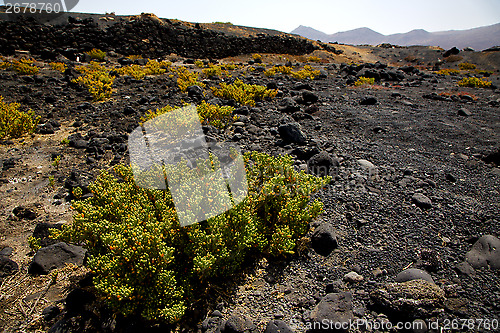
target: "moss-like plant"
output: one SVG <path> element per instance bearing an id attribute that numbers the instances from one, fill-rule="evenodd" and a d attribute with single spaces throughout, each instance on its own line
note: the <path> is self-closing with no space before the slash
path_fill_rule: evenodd
<path id="1" fill-rule="evenodd" d="M 41 117 L 35 115 L 33 111 L 23 112 L 19 110 L 21 104 L 17 103 L 5 103 L 2 96 L 0 96 L 0 139 L 7 137 L 17 138 L 25 134 L 33 133 Z"/>
<path id="2" fill-rule="evenodd" d="M 359 79 L 353 84 L 358 87 L 360 86 L 369 85 L 373 85 L 375 81 L 375 79 L 373 78 L 369 78 L 361 76 L 361 77 L 357 78 Z"/>
<path id="3" fill-rule="evenodd" d="M 322 61 L 322 59 L 318 57 L 314 56 L 310 56 L 307 58 L 308 62 L 313 62 L 318 63 Z"/>
<path id="4" fill-rule="evenodd" d="M 34 65 L 34 60 L 30 59 L 20 59 L 22 60 L 3 61 L 0 65 L 0 69 L 11 70 L 16 72 L 21 75 L 33 75 L 38 74 L 39 70 L 39 68 L 38 67 Z"/>
<path id="5" fill-rule="evenodd" d="M 56 71 L 63 72 L 67 69 L 67 65 L 63 63 L 59 62 L 52 62 L 48 65 L 50 65 L 51 69 Z"/>
<path id="6" fill-rule="evenodd" d="M 466 62 L 458 64 L 458 67 L 462 70 L 471 70 L 476 69 L 476 65 L 471 63 Z"/>
<path id="7" fill-rule="evenodd" d="M 458 86 L 463 87 L 484 88 L 488 88 L 492 85 L 491 81 L 486 80 L 482 78 L 472 77 L 467 77 L 469 78 L 464 78 L 458 82 Z"/>
<path id="8" fill-rule="evenodd" d="M 272 98 L 276 96 L 277 92 L 276 90 L 270 90 L 263 86 L 258 85 L 244 84 L 241 80 L 237 79 L 234 83 L 230 84 L 224 83 L 225 82 L 220 83 L 220 88 L 212 87 L 212 91 L 215 96 L 220 97 L 226 99 L 232 99 L 238 102 L 243 105 L 255 106 L 255 101 L 262 100 L 266 98 Z"/>
<path id="9" fill-rule="evenodd" d="M 330 180 L 295 171 L 291 157 L 273 157 L 255 152 L 244 155 L 249 190 L 246 198 L 231 210 L 202 222 L 185 227 L 180 227 L 171 193 L 167 190 L 140 189 L 134 182 L 131 168 L 123 165 L 116 166 L 113 170 L 116 176 L 104 171 L 89 187 L 94 197 L 72 203 L 75 212 L 74 222 L 60 232 L 54 231 L 59 239 L 81 244 L 89 250 L 88 266 L 94 274 L 94 286 L 101 297 L 115 310 L 126 315 L 139 314 L 149 320 L 159 320 L 170 323 L 176 322 L 184 316 L 185 310 L 208 285 L 227 278 L 235 272 L 239 271 L 244 260 L 251 255 L 265 255 L 276 256 L 293 253 L 296 243 L 309 229 L 309 223 L 322 211 L 322 204 L 318 201 L 311 202 L 310 196 Z M 184 168 L 179 177 L 195 177 L 195 169 Z M 214 198 L 199 198 L 210 201 Z"/>
<path id="10" fill-rule="evenodd" d="M 81 84 L 87 88 L 89 92 L 93 97 L 94 101 L 102 101 L 106 99 L 111 97 L 112 91 L 112 86 L 114 82 L 115 77 L 109 74 L 109 70 L 105 67 L 101 65 L 96 62 L 92 62 L 87 66 L 80 66 L 75 69 L 84 75 L 72 80 L 72 82 Z"/>
<path id="11" fill-rule="evenodd" d="M 84 53 L 88 55 L 89 55 L 92 60 L 103 61 L 105 61 L 104 60 L 106 56 L 106 52 L 103 51 L 99 49 L 94 48 L 90 51 Z"/>
<path id="12" fill-rule="evenodd" d="M 443 75 L 456 75 L 460 74 L 460 71 L 455 69 L 442 69 L 440 70 L 435 72 L 436 74 Z"/>
<path id="13" fill-rule="evenodd" d="M 314 70 L 311 66 L 307 65 L 302 68 L 304 69 L 294 72 L 291 73 L 291 74 L 294 78 L 302 80 L 306 78 L 308 78 L 312 80 L 316 77 L 320 75 L 320 71 L 318 70 Z"/>
<path id="14" fill-rule="evenodd" d="M 177 82 L 179 87 L 182 92 L 186 92 L 188 87 L 190 86 L 197 85 L 203 88 L 206 87 L 204 83 L 198 81 L 199 74 L 195 72 L 191 72 L 185 67 L 179 67 L 176 71 L 178 77 Z"/>
<path id="15" fill-rule="evenodd" d="M 274 76 L 279 73 L 280 74 L 291 74 L 292 72 L 292 67 L 284 66 L 273 66 L 273 67 L 265 71 L 264 74 L 267 76 Z"/>
<path id="16" fill-rule="evenodd" d="M 128 75 L 133 77 L 139 80 L 143 79 L 146 75 L 160 75 L 166 73 L 168 68 L 171 66 L 171 63 L 167 61 L 163 61 L 159 62 L 157 60 L 153 60 L 149 59 L 146 65 L 142 66 L 134 64 L 122 67 L 117 69 L 118 74 L 123 75 Z"/>
<path id="17" fill-rule="evenodd" d="M 202 101 L 197 107 L 197 111 L 202 124 L 206 124 L 214 126 L 218 128 L 222 128 L 226 127 L 236 119 L 233 115 L 234 108 L 229 106 L 221 106 L 207 103 L 206 101 Z M 149 110 L 144 117 L 141 117 L 141 121 L 144 122 L 148 121 L 168 112 L 178 109 L 178 107 L 167 106 L 154 110 Z"/>

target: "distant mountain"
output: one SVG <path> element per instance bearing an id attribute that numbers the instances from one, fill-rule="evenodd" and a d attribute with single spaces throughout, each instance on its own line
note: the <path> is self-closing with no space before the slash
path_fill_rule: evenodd
<path id="1" fill-rule="evenodd" d="M 360 28 L 343 32 L 339 32 L 329 35 L 325 33 L 306 26 L 300 26 L 291 32 L 313 40 L 320 40 L 324 42 L 334 42 L 357 45 L 364 44 L 376 45 L 382 43 L 388 43 L 401 46 L 418 45 L 439 46 L 446 49 L 455 46 L 459 48 L 471 47 L 477 50 L 481 50 L 500 45 L 500 22 L 498 24 L 465 30 L 455 30 L 436 32 L 431 32 L 421 29 L 409 31 L 411 32 L 386 35 L 381 34 L 368 28 Z"/>

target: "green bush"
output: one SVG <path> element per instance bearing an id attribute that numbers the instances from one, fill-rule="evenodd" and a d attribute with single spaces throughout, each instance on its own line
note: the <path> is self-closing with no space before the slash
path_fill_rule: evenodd
<path id="1" fill-rule="evenodd" d="M 94 101 L 102 101 L 106 99 L 111 97 L 112 91 L 112 86 L 114 82 L 115 77 L 110 75 L 109 70 L 96 62 L 92 62 L 87 66 L 80 66 L 75 69 L 84 75 L 72 80 L 72 82 L 81 84 L 87 88 L 89 92 L 93 97 Z"/>
<path id="2" fill-rule="evenodd" d="M 139 314 L 149 320 L 158 320 L 170 323 L 178 321 L 184 314 L 185 310 L 208 285 L 239 271 L 246 258 L 265 255 L 276 256 L 293 253 L 296 243 L 309 229 L 309 222 L 320 214 L 323 206 L 318 200 L 311 202 L 310 196 L 331 180 L 295 171 L 291 157 L 273 157 L 260 153 L 254 152 L 244 154 L 249 190 L 248 196 L 238 205 L 225 213 L 196 224 L 181 228 L 179 223 L 170 192 L 166 190 L 155 190 L 139 188 L 134 182 L 131 168 L 120 164 L 113 169 L 116 176 L 104 171 L 89 188 L 94 196 L 85 200 L 72 202 L 75 213 L 73 223 L 55 235 L 59 239 L 84 245 L 90 251 L 88 266 L 94 274 L 95 288 L 113 309 L 126 315 Z M 185 167 L 180 177 L 193 177 L 195 171 Z M 210 201 L 214 198 L 199 198 Z"/>
<path id="3" fill-rule="evenodd" d="M 369 78 L 361 76 L 361 77 L 357 78 L 359 79 L 354 83 L 355 86 L 372 85 L 374 84 L 375 80 L 374 78 Z"/>
<path id="4" fill-rule="evenodd" d="M 305 65 L 303 69 L 295 72 L 292 72 L 291 74 L 294 78 L 302 80 L 306 78 L 308 78 L 312 80 L 316 77 L 320 75 L 320 71 L 319 70 L 315 70 L 309 65 Z"/>
<path id="5" fill-rule="evenodd" d="M 104 60 L 106 56 L 106 52 L 103 51 L 95 48 L 90 51 L 86 52 L 85 53 L 90 56 L 90 58 L 94 60 L 102 61 Z"/>
<path id="6" fill-rule="evenodd" d="M 23 59 L 19 60 L 12 60 L 11 62 L 7 61 L 2 61 L 0 64 L 0 69 L 9 70 L 15 71 L 16 72 L 21 75 L 33 75 L 38 74 L 39 70 L 39 68 L 33 64 L 35 60 L 29 59 Z"/>
<path id="7" fill-rule="evenodd" d="M 206 87 L 204 83 L 198 81 L 198 73 L 194 72 L 190 72 L 186 67 L 179 67 L 176 71 L 178 77 L 177 82 L 179 87 L 182 92 L 186 92 L 188 87 L 190 86 L 197 85 L 203 88 Z"/>
<path id="8" fill-rule="evenodd" d="M 214 126 L 218 128 L 223 128 L 229 125 L 235 119 L 233 115 L 234 108 L 230 106 L 222 106 L 210 104 L 203 100 L 197 107 L 197 111 L 199 115 L 200 122 L 204 124 L 208 124 Z M 173 111 L 179 107 L 165 106 L 154 111 L 149 109 L 145 116 L 141 118 L 141 121 L 144 122 L 155 118 L 167 112 Z"/>
<path id="9" fill-rule="evenodd" d="M 19 111 L 20 103 L 5 103 L 2 96 L 0 96 L 0 139 L 7 137 L 11 137 L 16 138 L 26 134 L 32 133 L 35 129 L 41 117 L 35 116 L 34 112 L 30 110 L 27 113 Z"/>
<path id="10" fill-rule="evenodd" d="M 482 78 L 472 77 L 468 77 L 470 78 L 464 78 L 460 81 L 458 82 L 458 86 L 463 87 L 486 88 L 491 87 L 491 81 L 486 80 Z"/>
<path id="11" fill-rule="evenodd" d="M 466 62 L 458 64 L 459 69 L 464 70 L 471 70 L 476 69 L 476 65 L 471 63 Z"/>
<path id="12" fill-rule="evenodd" d="M 143 79 L 146 75 L 160 75 L 165 73 L 169 67 L 170 67 L 171 63 L 167 61 L 163 61 L 159 62 L 157 60 L 153 60 L 149 59 L 146 65 L 144 66 L 133 64 L 119 68 L 116 70 L 118 74 L 123 75 L 128 75 L 133 77 L 139 80 Z"/>
<path id="13" fill-rule="evenodd" d="M 257 85 L 246 84 L 238 79 L 232 84 L 223 83 L 225 82 L 220 83 L 220 88 L 211 87 L 213 93 L 216 97 L 220 97 L 226 99 L 232 99 L 244 105 L 254 106 L 256 100 L 262 100 L 266 98 L 272 98 L 276 96 L 277 92 L 276 90 L 270 90 L 263 86 Z"/>

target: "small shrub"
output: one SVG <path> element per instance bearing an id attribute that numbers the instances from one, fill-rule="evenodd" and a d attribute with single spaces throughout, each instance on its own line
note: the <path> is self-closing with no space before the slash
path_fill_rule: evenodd
<path id="1" fill-rule="evenodd" d="M 280 74 L 291 74 L 292 72 L 292 68 L 287 66 L 275 66 L 265 71 L 264 74 L 271 77 L 274 76 L 279 73 Z"/>
<path id="2" fill-rule="evenodd" d="M 198 60 L 197 59 L 194 63 L 196 67 L 201 68 L 205 68 L 205 66 L 203 62 L 204 61 Z"/>
<path id="3" fill-rule="evenodd" d="M 244 84 L 241 80 L 238 79 L 232 84 L 223 83 L 225 82 L 220 83 L 220 88 L 211 87 L 212 91 L 215 96 L 226 99 L 232 99 L 238 102 L 243 105 L 255 106 L 255 101 L 262 100 L 266 98 L 272 98 L 276 96 L 277 92 L 276 90 L 270 90 L 263 86 L 257 85 Z"/>
<path id="4" fill-rule="evenodd" d="M 311 66 L 307 65 L 302 68 L 304 69 L 294 72 L 292 72 L 291 75 L 295 78 L 301 80 L 308 78 L 312 80 L 316 77 L 320 75 L 320 71 L 318 70 L 314 70 Z"/>
<path id="5" fill-rule="evenodd" d="M 466 62 L 458 64 L 459 69 L 464 70 L 471 70 L 476 69 L 476 65 L 475 64 L 467 63 L 469 62 Z"/>
<path id="6" fill-rule="evenodd" d="M 374 78 L 369 78 L 361 76 L 354 84 L 355 86 L 372 85 L 374 84 L 375 80 Z"/>
<path id="7" fill-rule="evenodd" d="M 143 59 L 143 57 L 139 55 L 128 55 L 126 58 L 133 60 Z"/>
<path id="8" fill-rule="evenodd" d="M 30 59 L 20 59 L 22 60 L 5 61 L 1 63 L 0 64 L 0 69 L 11 70 L 16 72 L 21 75 L 33 75 L 38 74 L 39 70 L 39 68 L 33 64 L 34 61 Z"/>
<path id="9" fill-rule="evenodd" d="M 219 77 L 223 75 L 223 71 L 221 67 L 222 66 L 210 64 L 208 68 L 206 68 L 202 69 L 202 71 L 207 77 L 211 78 L 215 77 Z"/>
<path id="10" fill-rule="evenodd" d="M 445 75 L 457 75 L 461 73 L 458 70 L 454 69 L 442 69 L 440 70 L 435 72 L 436 74 Z"/>
<path id="11" fill-rule="evenodd" d="M 29 134 L 33 133 L 41 117 L 35 115 L 33 111 L 29 110 L 27 113 L 19 111 L 20 103 L 5 103 L 2 96 L 0 96 L 0 139 L 7 137 L 17 138 L 25 134 Z"/>
<path id="12" fill-rule="evenodd" d="M 95 62 L 91 62 L 88 66 L 80 66 L 75 69 L 84 75 L 72 80 L 72 82 L 81 84 L 87 88 L 89 92 L 92 96 L 95 101 L 102 101 L 106 99 L 111 97 L 112 91 L 112 86 L 114 82 L 115 77 L 110 75 L 108 70 L 104 67 Z"/>
<path id="13" fill-rule="evenodd" d="M 139 80 L 143 79 L 146 75 L 161 75 L 166 73 L 167 69 L 172 63 L 164 61 L 160 62 L 156 60 L 148 60 L 147 64 L 144 66 L 134 64 L 122 67 L 117 69 L 118 75 L 128 75 L 133 77 Z"/>
<path id="14" fill-rule="evenodd" d="M 84 53 L 88 55 L 89 55 L 92 60 L 103 61 L 105 61 L 104 60 L 106 56 L 106 52 L 103 51 L 95 48 L 90 51 Z"/>
<path id="15" fill-rule="evenodd" d="M 223 128 L 229 125 L 234 119 L 233 114 L 234 108 L 229 106 L 222 106 L 210 104 L 203 100 L 200 105 L 197 106 L 197 111 L 199 115 L 201 123 L 210 125 L 214 126 L 218 128 Z M 148 111 L 145 116 L 141 118 L 142 123 L 147 121 L 163 114 L 174 110 L 179 107 L 166 106 L 155 111 L 149 110 Z"/>
<path id="16" fill-rule="evenodd" d="M 308 62 L 312 62 L 317 63 L 322 62 L 322 59 L 318 57 L 314 56 L 310 56 L 307 58 Z"/>
<path id="17" fill-rule="evenodd" d="M 253 54 L 252 57 L 253 60 L 257 62 L 261 62 L 262 60 L 262 55 L 258 54 Z"/>
<path id="18" fill-rule="evenodd" d="M 59 62 L 51 62 L 50 65 L 51 69 L 57 71 L 64 73 L 67 68 L 67 65 L 63 63 Z"/>
<path id="19" fill-rule="evenodd" d="M 186 67 L 179 67 L 176 72 L 178 76 L 177 82 L 179 87 L 182 92 L 186 92 L 188 87 L 190 86 L 197 85 L 203 88 L 206 86 L 203 83 L 198 81 L 198 73 L 194 72 L 190 72 Z"/>
<path id="20" fill-rule="evenodd" d="M 472 77 L 468 77 L 470 78 L 464 78 L 460 81 L 458 82 L 458 86 L 463 87 L 483 88 L 487 88 L 491 87 L 491 81 L 486 80 L 482 78 Z"/>
<path id="21" fill-rule="evenodd" d="M 191 304 L 208 285 L 227 278 L 239 270 L 244 260 L 250 256 L 276 256 L 293 253 L 298 240 L 308 231 L 310 222 L 320 214 L 323 205 L 318 201 L 311 201 L 309 196 L 329 182 L 330 178 L 321 178 L 295 171 L 291 156 L 272 157 L 262 153 L 252 152 L 244 155 L 249 190 L 248 195 L 239 205 L 224 213 L 199 223 L 180 228 L 171 194 L 168 190 L 155 190 L 139 188 L 134 182 L 131 168 L 122 164 L 113 168 L 116 177 L 105 171 L 89 187 L 94 197 L 72 203 L 75 213 L 72 225 L 63 227 L 62 231 L 55 231 L 55 236 L 62 240 L 81 244 L 89 250 L 88 266 L 94 274 L 95 289 L 114 310 L 125 315 L 142 315 L 145 319 L 173 323 L 183 317 L 187 305 Z M 187 168 L 185 177 L 196 176 L 195 171 Z"/>

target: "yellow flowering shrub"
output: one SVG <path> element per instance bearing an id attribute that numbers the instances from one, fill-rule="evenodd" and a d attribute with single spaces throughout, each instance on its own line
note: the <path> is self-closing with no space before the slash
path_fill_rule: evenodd
<path id="1" fill-rule="evenodd" d="M 188 87 L 190 86 L 197 85 L 203 88 L 206 87 L 204 83 L 198 81 L 198 73 L 194 72 L 190 72 L 186 67 L 179 67 L 176 71 L 178 77 L 177 82 L 179 87 L 182 92 L 186 92 Z"/>
<path id="2" fill-rule="evenodd" d="M 244 84 L 241 80 L 237 79 L 232 84 L 228 84 L 224 82 L 220 83 L 220 88 L 211 87 L 213 94 L 217 97 L 228 99 L 232 99 L 238 102 L 243 105 L 255 106 L 255 101 L 262 100 L 266 98 L 272 98 L 276 96 L 277 92 L 276 90 L 270 90 L 263 86 L 258 85 Z"/>
<path id="3" fill-rule="evenodd" d="M 247 197 L 238 205 L 231 210 L 202 222 L 180 228 L 171 194 L 168 190 L 156 190 L 139 188 L 134 182 L 131 167 L 123 165 L 114 166 L 113 175 L 105 171 L 89 187 L 93 194 L 92 198 L 72 202 L 75 212 L 73 224 L 53 233 L 58 239 L 81 244 L 87 248 L 90 255 L 87 266 L 93 271 L 96 291 L 105 299 L 112 309 L 125 315 L 142 315 L 145 319 L 173 323 L 183 318 L 186 309 L 207 286 L 207 280 L 226 278 L 241 269 L 242 262 L 251 254 L 278 256 L 293 252 L 297 241 L 308 231 L 310 222 L 319 215 L 322 209 L 321 201 L 310 201 L 310 196 L 331 180 L 296 171 L 290 156 L 274 157 L 253 151 L 244 155 L 249 191 Z M 197 171 L 187 168 L 179 175 L 188 177 Z"/>
<path id="4" fill-rule="evenodd" d="M 361 76 L 361 77 L 357 78 L 359 79 L 354 83 L 355 86 L 372 85 L 374 84 L 375 80 L 374 78 L 369 78 Z"/>
<path id="5" fill-rule="evenodd" d="M 112 91 L 112 86 L 114 82 L 115 77 L 109 74 L 109 70 L 105 67 L 101 65 L 96 62 L 92 62 L 87 66 L 80 66 L 75 69 L 84 75 L 72 80 L 72 82 L 81 84 L 87 88 L 89 92 L 93 97 L 94 101 L 102 101 L 106 99 L 111 97 Z"/>
<path id="6" fill-rule="evenodd" d="M 491 81 L 486 80 L 482 78 L 472 77 L 468 77 L 470 78 L 464 78 L 460 81 L 458 82 L 458 86 L 463 87 L 484 88 L 488 88 L 492 85 Z"/>
<path id="7" fill-rule="evenodd" d="M 230 106 L 222 106 L 210 104 L 203 100 L 197 107 L 197 111 L 202 124 L 208 124 L 214 126 L 218 128 L 223 128 L 229 125 L 235 119 L 233 115 L 234 108 Z M 165 113 L 178 109 L 178 107 L 167 106 L 157 109 L 154 111 L 149 109 L 145 116 L 141 118 L 141 121 L 144 122 L 155 118 Z"/>
<path id="8" fill-rule="evenodd" d="M 2 96 L 0 96 L 0 139 L 7 137 L 17 138 L 25 134 L 33 133 L 40 119 L 40 116 L 35 116 L 34 112 L 30 110 L 26 113 L 19 110 L 20 104 L 18 103 L 5 103 Z"/>

